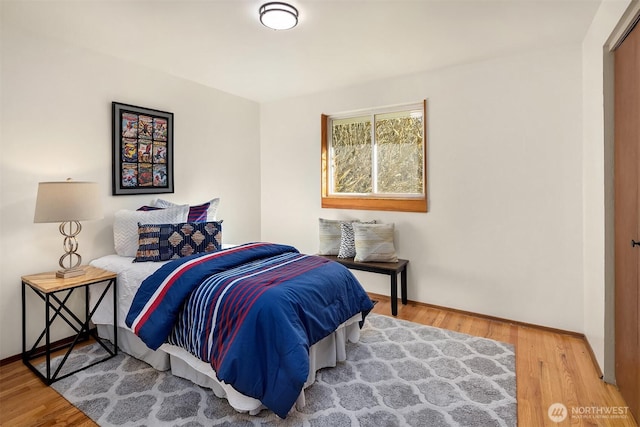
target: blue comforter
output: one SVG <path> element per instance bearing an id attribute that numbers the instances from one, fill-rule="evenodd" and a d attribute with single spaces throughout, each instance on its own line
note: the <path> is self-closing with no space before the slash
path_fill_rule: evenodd
<path id="1" fill-rule="evenodd" d="M 339 325 L 361 311 L 364 317 L 373 307 L 367 294 L 349 270 L 339 264 L 320 257 L 301 254 L 291 246 L 262 243 L 253 243 L 214 253 L 194 255 L 166 264 L 143 282 L 136 295 L 125 323 L 153 350 L 167 341 L 179 345 L 213 366 L 219 379 L 231 385 L 241 393 L 257 399 L 282 418 L 286 417 L 301 391 L 309 373 L 309 347 L 334 331 Z"/>

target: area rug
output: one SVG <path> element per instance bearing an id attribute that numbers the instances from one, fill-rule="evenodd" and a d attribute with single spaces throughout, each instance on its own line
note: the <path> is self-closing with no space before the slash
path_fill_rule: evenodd
<path id="1" fill-rule="evenodd" d="M 293 409 L 284 421 L 267 409 L 254 416 L 238 413 L 230 407 L 225 399 L 216 398 L 213 392 L 166 372 L 159 372 L 139 360 L 123 354 L 56 382 L 51 387 L 101 426 L 276 426 L 441 426 L 517 426 L 515 359 L 513 345 L 400 320 L 385 316 L 372 314 L 368 316 L 359 343 L 347 345 L 347 360 L 336 367 L 319 371 L 316 382 L 305 391 L 306 406 L 300 411 Z M 67 361 L 69 370 L 87 363 L 93 357 L 101 357 L 103 350 L 98 345 L 90 345 L 79 351 Z"/>

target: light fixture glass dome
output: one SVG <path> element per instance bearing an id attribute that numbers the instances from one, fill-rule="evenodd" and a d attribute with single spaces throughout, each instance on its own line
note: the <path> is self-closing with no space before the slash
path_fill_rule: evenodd
<path id="1" fill-rule="evenodd" d="M 296 26 L 298 21 L 298 10 L 294 7 L 286 3 L 278 2 L 270 2 L 262 5 L 259 10 L 260 18 L 261 23 L 267 27 L 276 30 L 283 30 L 290 29 Z"/>

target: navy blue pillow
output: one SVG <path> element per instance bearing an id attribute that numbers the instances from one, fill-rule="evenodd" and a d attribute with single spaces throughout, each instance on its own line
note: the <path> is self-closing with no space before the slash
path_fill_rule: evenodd
<path id="1" fill-rule="evenodd" d="M 212 222 L 191 222 L 175 224 L 139 224 L 138 230 L 139 238 L 139 247 L 134 262 L 163 261 L 180 258 L 198 253 L 213 252 L 221 250 L 222 246 L 222 220 Z"/>

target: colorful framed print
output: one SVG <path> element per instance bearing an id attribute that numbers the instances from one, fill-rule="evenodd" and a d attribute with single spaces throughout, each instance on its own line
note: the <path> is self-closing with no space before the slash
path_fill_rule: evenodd
<path id="1" fill-rule="evenodd" d="M 112 102 L 113 130 L 113 195 L 174 193 L 173 179 L 173 113 L 114 102 Z"/>

